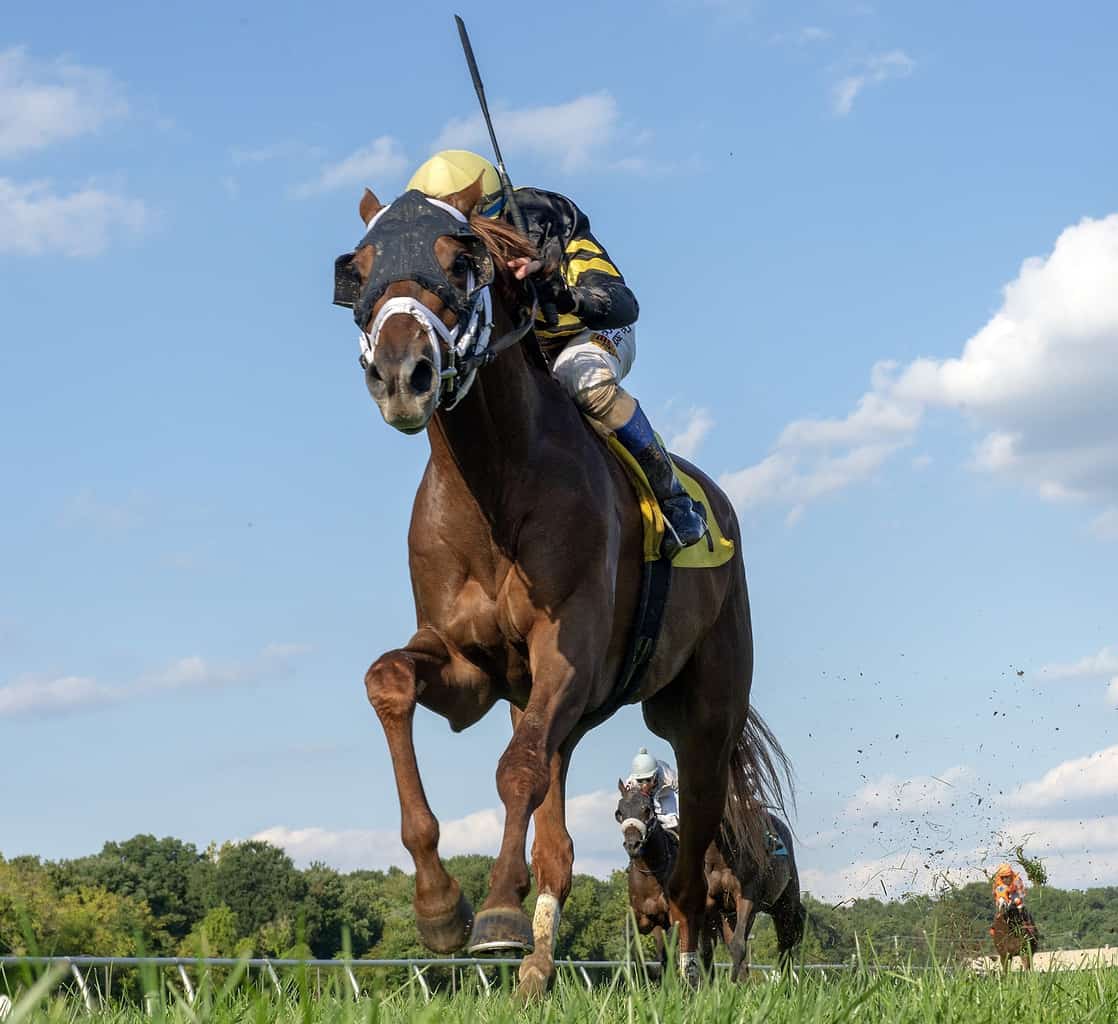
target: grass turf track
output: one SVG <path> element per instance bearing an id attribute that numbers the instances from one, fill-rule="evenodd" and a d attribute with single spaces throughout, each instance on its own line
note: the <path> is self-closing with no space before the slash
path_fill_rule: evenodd
<path id="1" fill-rule="evenodd" d="M 78 998 L 58 994 L 37 1000 L 38 993 L 27 992 L 16 1003 L 8 1024 L 42 1021 L 136 1024 L 153 1021 L 163 1024 L 266 1024 L 274 1021 L 295 1024 L 391 1024 L 417 1021 L 444 1024 L 502 1024 L 571 1021 L 589 1024 L 668 1024 L 672 1022 L 765 1022 L 769 1024 L 825 1024 L 858 1021 L 934 1024 L 959 1021 L 969 1024 L 1050 1024 L 1054 1022 L 1118 1022 L 1118 969 L 985 977 L 962 971 L 899 969 L 837 975 L 806 974 L 795 980 L 735 986 L 723 977 L 692 992 L 681 988 L 674 978 L 660 986 L 649 986 L 618 975 L 611 983 L 588 991 L 572 977 L 561 977 L 553 992 L 538 1004 L 520 1007 L 508 990 L 486 993 L 468 988 L 452 996 L 436 994 L 428 1003 L 414 985 L 387 986 L 357 1001 L 333 980 L 316 995 L 312 978 L 305 984 L 290 980 L 286 996 L 245 986 L 235 972 L 220 988 L 204 988 L 191 1008 L 169 991 L 154 1000 L 150 1017 L 138 1004 L 111 1006 L 89 1016 Z M 159 983 L 149 976 L 149 990 Z"/>

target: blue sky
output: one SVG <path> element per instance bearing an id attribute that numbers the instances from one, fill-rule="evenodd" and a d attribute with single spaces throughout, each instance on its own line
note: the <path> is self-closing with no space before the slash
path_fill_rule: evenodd
<path id="1" fill-rule="evenodd" d="M 799 775 L 801 860 L 807 885 L 824 898 L 920 889 L 988 867 L 1012 838 L 1047 856 L 1056 885 L 1118 884 L 1118 209 L 1113 6 L 777 4 L 659 0 L 644 4 L 566 4 L 561 15 L 513 4 L 464 7 L 514 181 L 565 191 L 580 203 L 641 300 L 639 361 L 628 381 L 660 430 L 724 482 L 742 519 L 758 649 L 754 699 L 788 749 Z M 356 204 L 364 184 L 390 199 L 417 163 L 443 144 L 485 147 L 449 8 L 425 3 L 329 13 L 304 5 L 63 5 L 7 11 L 0 42 L 0 406 L 4 525 L 0 535 L 0 751 L 22 797 L 6 804 L 0 852 L 72 857 L 143 830 L 205 842 L 266 834 L 303 862 L 317 856 L 344 868 L 402 862 L 388 753 L 361 684 L 365 667 L 413 629 L 404 535 L 427 444 L 386 428 L 364 390 L 351 318 L 330 305 L 332 258 L 359 238 Z M 496 849 L 494 766 L 510 729 L 501 709 L 461 736 L 425 712 L 416 721 L 423 768 L 448 851 Z M 646 732 L 631 708 L 582 743 L 569 780 L 579 868 L 602 872 L 623 863 L 609 794 Z"/>

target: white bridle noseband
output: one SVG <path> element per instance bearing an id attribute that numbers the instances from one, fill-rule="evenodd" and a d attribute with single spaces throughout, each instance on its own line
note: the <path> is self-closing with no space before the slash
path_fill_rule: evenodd
<path id="1" fill-rule="evenodd" d="M 639 831 L 642 842 L 647 837 L 647 826 L 643 821 L 633 818 L 626 818 L 620 824 L 623 835 L 629 828 L 633 828 Z"/>

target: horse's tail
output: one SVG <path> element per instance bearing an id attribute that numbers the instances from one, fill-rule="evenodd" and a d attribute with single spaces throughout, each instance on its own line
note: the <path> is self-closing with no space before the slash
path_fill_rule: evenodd
<path id="1" fill-rule="evenodd" d="M 787 802 L 796 807 L 791 762 L 767 724 L 751 704 L 745 726 L 731 754 L 727 794 L 722 826 L 724 839 L 734 848 L 743 852 L 757 865 L 763 865 L 767 859 L 765 833 L 769 826 L 768 811 L 772 810 L 787 819 Z"/>

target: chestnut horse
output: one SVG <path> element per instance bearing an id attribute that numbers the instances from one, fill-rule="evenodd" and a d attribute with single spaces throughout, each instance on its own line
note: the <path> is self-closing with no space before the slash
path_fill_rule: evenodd
<path id="1" fill-rule="evenodd" d="M 505 268 L 513 257 L 537 255 L 530 242 L 502 223 L 470 215 L 481 193 L 480 181 L 438 204 L 410 191 L 386 208 L 367 189 L 358 207 L 368 231 L 356 249 L 335 263 L 335 303 L 352 306 L 364 340 L 366 384 L 387 424 L 408 434 L 426 430 L 431 452 L 414 503 L 408 539 L 417 630 L 404 646 L 379 656 L 365 675 L 366 692 L 386 735 L 402 813 L 402 841 L 414 860 L 416 924 L 423 943 L 434 952 L 531 950 L 518 971 L 522 994 L 541 993 L 554 977 L 553 949 L 560 911 L 572 881 L 573 845 L 564 819 L 564 789 L 571 754 L 584 733 L 614 710 L 611 700 L 626 654 L 642 577 L 642 526 L 633 487 L 619 463 L 552 377 L 528 328 L 534 307 L 525 286 Z M 671 920 L 679 926 L 682 973 L 697 981 L 696 950 L 706 899 L 703 857 L 727 809 L 742 843 L 763 846 L 760 825 L 740 810 L 759 785 L 769 801 L 782 799 L 774 763 L 788 766 L 782 752 L 746 730 L 753 665 L 752 631 L 738 525 L 728 497 L 694 466 L 679 460 L 686 472 L 699 478 L 735 555 L 718 568 L 675 570 L 659 640 L 636 693 L 649 729 L 672 744 L 682 782 L 680 851 L 667 888 Z M 478 721 L 501 699 L 511 704 L 513 737 L 497 763 L 496 785 L 506 813 L 503 834 L 484 905 L 475 913 L 438 857 L 439 826 L 423 790 L 411 726 L 417 703 L 442 716 L 456 732 Z M 531 921 L 521 908 L 531 883 L 525 856 L 526 832 L 534 816 L 532 867 L 539 893 Z M 488 338 L 489 317 L 495 342 L 482 354 L 478 338 Z"/>
<path id="2" fill-rule="evenodd" d="M 1030 914 L 1017 904 L 1012 903 L 997 910 L 990 932 L 1004 972 L 1008 972 L 1011 959 L 1019 955 L 1026 970 L 1031 970 L 1034 955 L 1039 947 L 1039 936 L 1035 923 Z"/>

